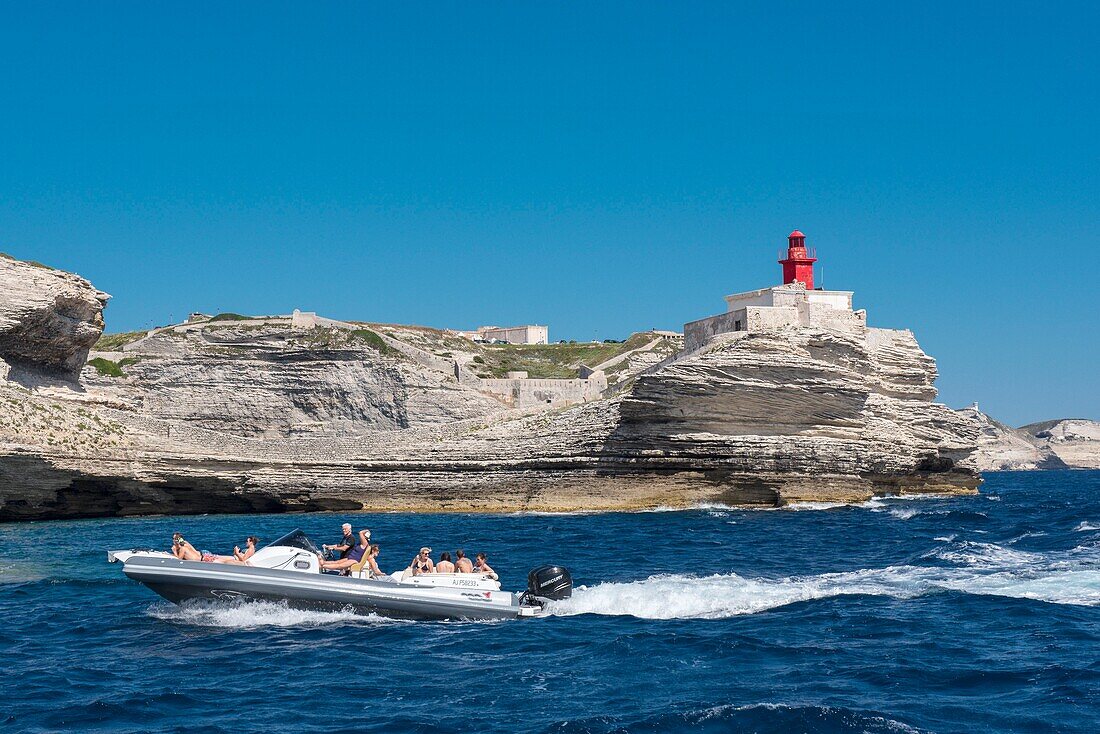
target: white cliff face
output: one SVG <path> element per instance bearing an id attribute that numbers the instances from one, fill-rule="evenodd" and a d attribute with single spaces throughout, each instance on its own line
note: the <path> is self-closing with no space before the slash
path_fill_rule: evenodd
<path id="1" fill-rule="evenodd" d="M 1049 450 L 1069 467 L 1095 469 L 1100 468 L 1100 422 L 1083 419 L 1063 419 L 1025 426 L 1020 429 Z"/>
<path id="2" fill-rule="evenodd" d="M 966 463 L 980 471 L 1053 469 L 1067 468 L 1065 462 L 1048 447 L 1023 430 L 1012 428 L 991 418 L 982 412 L 974 405 L 958 411 L 963 416 L 973 422 L 979 432 L 977 449 Z"/>
<path id="3" fill-rule="evenodd" d="M 715 502 L 774 505 L 797 500 L 861 501 L 879 492 L 972 492 L 980 479 L 961 463 L 973 449 L 979 431 L 972 421 L 934 402 L 935 365 L 909 332 L 868 329 L 862 324 L 812 327 L 791 326 L 719 336 L 690 354 L 640 375 L 624 360 L 621 394 L 563 410 L 514 411 L 441 370 L 413 359 L 369 331 L 296 328 L 288 318 L 197 324 L 156 332 L 99 355 L 118 371 L 84 368 L 82 390 L 0 384 L 0 520 L 135 514 L 340 509 L 399 510 L 535 510 L 618 509 Z M 58 334 L 30 329 L 12 320 L 21 352 L 44 354 Z"/>
<path id="4" fill-rule="evenodd" d="M 132 404 L 139 415 L 244 437 L 271 437 L 301 435 L 341 436 L 402 429 L 468 419 L 501 409 L 500 402 L 396 356 L 383 355 L 353 335 L 323 328 L 295 329 L 283 324 L 227 325 L 216 324 L 183 332 L 165 331 L 126 347 L 126 352 L 113 355 L 124 361 L 125 378 L 98 376 L 91 367 L 84 372 L 89 389 L 110 390 L 115 398 Z"/>
<path id="5" fill-rule="evenodd" d="M 948 408 L 932 402 L 935 367 L 908 332 L 876 333 L 873 339 L 862 332 L 792 327 L 762 332 L 739 332 L 715 338 L 707 347 L 655 373 L 642 376 L 621 402 L 622 421 L 609 444 L 639 451 L 659 448 L 665 457 L 728 457 L 727 465 L 742 470 L 801 475 L 800 481 L 821 474 L 852 477 L 853 487 L 913 480 L 936 484 L 975 484 L 971 473 L 955 466 L 971 452 L 977 431 Z"/>
<path id="6" fill-rule="evenodd" d="M 102 333 L 103 327 L 102 311 L 110 296 L 97 290 L 86 280 L 70 273 L 12 259 L 0 254 L 0 357 L 9 363 L 22 363 L 66 377 L 75 377 L 85 363 L 88 352 Z"/>
<path id="7" fill-rule="evenodd" d="M 979 471 L 1010 470 L 1092 469 L 1100 468 L 1100 422 L 1083 419 L 1057 419 L 1015 428 L 1010 427 L 991 418 L 973 405 L 957 412 L 976 424 L 980 432 L 977 450 L 965 464 Z"/>

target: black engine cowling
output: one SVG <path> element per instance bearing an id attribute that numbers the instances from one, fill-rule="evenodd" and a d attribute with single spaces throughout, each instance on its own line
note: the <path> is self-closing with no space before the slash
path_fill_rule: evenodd
<path id="1" fill-rule="evenodd" d="M 555 601 L 569 598 L 572 593 L 572 579 L 568 570 L 562 567 L 553 565 L 548 565 L 532 570 L 528 576 L 528 593 L 534 597 Z"/>

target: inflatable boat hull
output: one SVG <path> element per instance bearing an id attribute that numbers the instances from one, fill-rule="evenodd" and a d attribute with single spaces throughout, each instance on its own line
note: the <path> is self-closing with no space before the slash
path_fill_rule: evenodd
<path id="1" fill-rule="evenodd" d="M 419 587 L 388 579 L 360 579 L 328 574 L 304 574 L 296 571 L 179 560 L 173 557 L 155 557 L 134 555 L 124 560 L 123 570 L 126 576 L 141 583 L 166 599 L 178 604 L 191 600 L 259 600 L 285 603 L 294 608 L 317 610 L 352 610 L 358 613 L 417 619 L 504 619 L 536 615 L 541 609 L 537 606 L 520 603 L 520 597 L 512 592 L 425 586 Z"/>

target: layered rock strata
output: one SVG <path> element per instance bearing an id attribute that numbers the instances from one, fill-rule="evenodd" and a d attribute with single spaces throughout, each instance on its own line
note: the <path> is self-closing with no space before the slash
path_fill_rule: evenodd
<path id="1" fill-rule="evenodd" d="M 85 369 L 81 388 L 0 386 L 0 520 L 175 513 L 324 510 L 545 511 L 625 509 L 707 503 L 775 505 L 802 500 L 859 501 L 881 493 L 973 491 L 979 480 L 975 471 L 959 467 L 973 449 L 978 432 L 973 422 L 933 401 L 935 366 L 908 331 L 795 327 L 725 335 L 646 374 L 624 374 L 622 394 L 571 408 L 537 412 L 515 411 L 449 376 L 347 333 L 298 329 L 275 318 L 259 323 L 215 323 L 156 333 L 102 355 L 122 374 Z"/>
<path id="2" fill-rule="evenodd" d="M 85 363 L 88 353 L 103 331 L 102 311 L 110 296 L 97 290 L 86 280 L 76 275 L 37 264 L 20 261 L 0 253 L 0 357 L 7 363 L 17 365 L 22 363 L 67 378 L 75 378 Z"/>

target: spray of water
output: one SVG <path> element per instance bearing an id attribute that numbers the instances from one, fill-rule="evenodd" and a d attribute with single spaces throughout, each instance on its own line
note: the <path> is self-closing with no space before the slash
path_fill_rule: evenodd
<path id="1" fill-rule="evenodd" d="M 1100 561 L 1095 554 L 1068 553 L 1062 557 L 1011 550 L 994 544 L 963 542 L 930 552 L 927 560 L 945 562 L 953 565 L 903 565 L 847 572 L 775 578 L 749 578 L 734 573 L 702 577 L 683 574 L 660 575 L 633 582 L 600 584 L 576 589 L 573 598 L 552 604 L 551 612 L 560 615 L 591 614 L 626 615 L 651 619 L 701 618 L 712 619 L 755 613 L 803 601 L 849 595 L 882 596 L 903 599 L 945 591 L 1033 599 L 1051 603 L 1100 606 Z"/>

